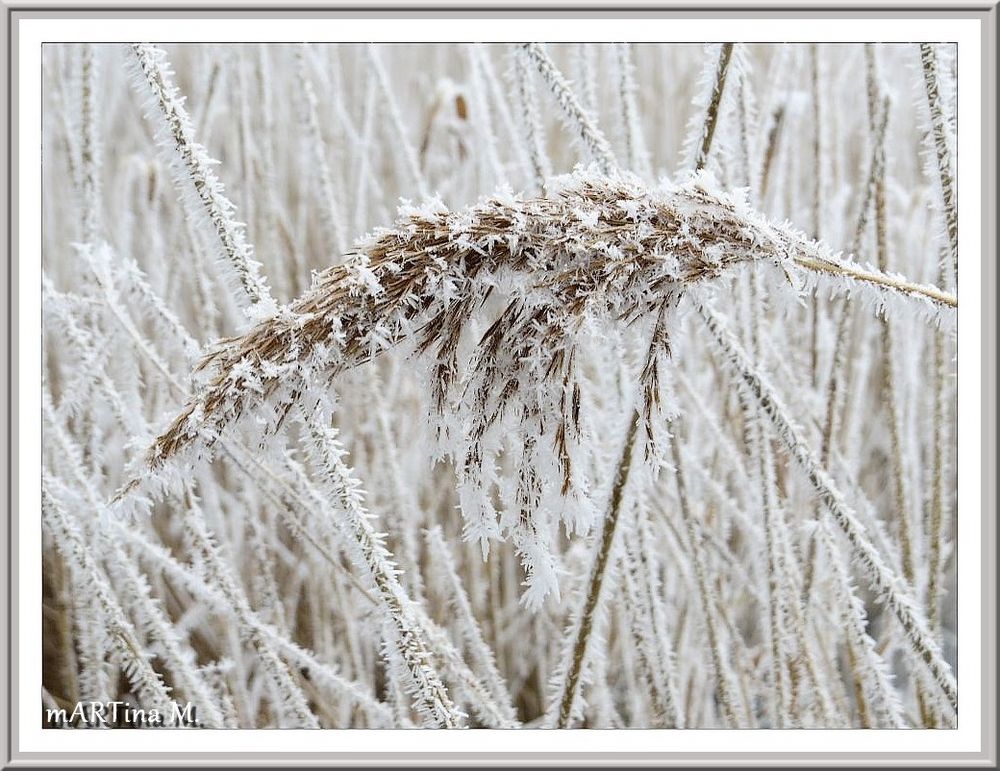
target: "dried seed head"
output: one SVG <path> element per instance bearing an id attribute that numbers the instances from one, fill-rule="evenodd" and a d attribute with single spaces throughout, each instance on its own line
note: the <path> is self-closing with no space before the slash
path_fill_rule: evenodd
<path id="1" fill-rule="evenodd" d="M 753 260 L 767 260 L 788 271 L 811 261 L 833 272 L 843 263 L 790 227 L 774 225 L 748 207 L 743 197 L 717 190 L 711 178 L 701 173 L 680 184 L 648 189 L 634 178 L 580 171 L 548 182 L 546 197 L 531 198 L 498 193 L 466 209 L 451 211 L 438 202 L 402 209 L 395 225 L 360 240 L 347 261 L 315 276 L 311 290 L 240 336 L 220 341 L 199 366 L 206 379 L 200 391 L 154 442 L 140 476 L 154 481 L 171 467 L 209 453 L 214 442 L 244 417 L 252 414 L 256 431 L 272 436 L 303 394 L 406 340 L 430 367 L 430 392 L 442 421 L 437 431 L 457 466 L 468 537 L 480 539 L 485 553 L 490 538 L 510 536 L 521 553 L 546 553 L 552 521 L 560 520 L 569 531 L 586 531 L 596 515 L 586 471 L 595 465 L 585 423 L 587 390 L 577 366 L 577 348 L 615 327 L 647 318 L 653 321 L 649 348 L 634 396 L 648 436 L 652 438 L 670 343 L 670 313 L 685 292 Z M 503 508 L 497 512 L 491 499 L 497 457 L 512 436 L 510 462 L 520 469 L 515 487 L 497 485 Z M 528 603 L 540 601 L 551 587 L 547 577 L 536 592 L 532 570 L 555 576 L 556 565 L 534 559 L 528 569 Z M 473 340 L 473 328 L 487 330 Z"/>
<path id="2" fill-rule="evenodd" d="M 572 339 L 594 319 L 631 321 L 654 310 L 689 285 L 715 278 L 737 263 L 762 258 L 783 261 L 792 247 L 784 233 L 750 212 L 742 200 L 713 190 L 709 179 L 699 176 L 682 185 L 650 191 L 631 178 L 612 178 L 582 171 L 551 182 L 548 197 L 524 199 L 513 195 L 494 195 L 467 209 L 450 211 L 438 203 L 403 209 L 394 227 L 380 230 L 358 243 L 348 261 L 317 275 L 309 292 L 241 336 L 220 341 L 199 366 L 209 374 L 206 385 L 157 440 L 147 458 L 151 468 L 160 465 L 209 433 L 214 435 L 266 401 L 273 401 L 278 417 L 301 381 L 334 376 L 412 337 L 420 353 L 431 356 L 440 378 L 435 400 L 442 409 L 461 369 L 468 367 L 481 376 L 471 378 L 480 406 L 500 409 L 523 384 L 512 381 L 526 366 L 542 378 L 571 388 Z M 473 316 L 482 313 L 488 296 L 499 291 L 509 300 L 462 367 L 458 361 L 459 343 Z"/>

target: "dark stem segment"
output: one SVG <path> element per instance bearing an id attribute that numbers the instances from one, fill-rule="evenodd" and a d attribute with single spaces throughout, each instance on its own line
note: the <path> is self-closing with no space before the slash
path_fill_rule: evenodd
<path id="1" fill-rule="evenodd" d="M 701 170 L 707 162 L 718 121 L 722 96 L 734 45 L 733 43 L 724 43 L 721 49 L 714 87 L 706 116 L 706 120 L 702 140 L 695 163 L 696 170 Z"/>
<path id="2" fill-rule="evenodd" d="M 636 435 L 641 418 L 639 412 L 635 410 L 625 441 L 617 470 L 608 513 L 603 523 L 597 553 L 588 582 L 589 587 L 582 611 L 570 666 L 561 698 L 557 728 L 569 728 L 572 721 L 572 713 L 585 663 L 587 644 L 593 629 L 601 590 L 612 551 L 627 480 L 631 464 Z"/>

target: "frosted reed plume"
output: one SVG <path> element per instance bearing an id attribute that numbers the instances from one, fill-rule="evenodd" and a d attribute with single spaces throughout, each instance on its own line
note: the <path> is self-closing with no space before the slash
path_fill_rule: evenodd
<path id="1" fill-rule="evenodd" d="M 275 416 L 280 420 L 290 399 L 313 374 L 343 372 L 411 337 L 436 355 L 435 401 L 442 408 L 456 376 L 459 339 L 466 323 L 496 289 L 512 295 L 503 314 L 479 344 L 477 362 L 500 369 L 498 343 L 512 331 L 532 332 L 549 352 L 539 371 L 562 375 L 569 364 L 558 350 L 592 319 L 631 320 L 651 311 L 669 295 L 717 278 L 742 262 L 767 261 L 790 271 L 799 268 L 837 279 L 835 289 L 865 293 L 881 305 L 892 292 L 917 301 L 925 311 L 946 325 L 956 301 L 949 293 L 861 266 L 825 250 L 790 227 L 772 224 L 704 178 L 651 194 L 633 180 L 578 174 L 562 179 L 551 197 L 498 196 L 456 213 L 436 204 L 405 212 L 394 228 L 383 230 L 357 245 L 348 262 L 318 275 L 308 293 L 240 337 L 223 341 L 199 366 L 211 374 L 202 394 L 177 417 L 152 447 L 146 461 L 154 470 L 204 435 L 206 443 L 249 408 L 267 399 L 276 405 Z"/>
<path id="2" fill-rule="evenodd" d="M 405 213 L 393 229 L 378 232 L 356 246 L 352 259 L 317 276 L 309 293 L 238 338 L 222 342 L 199 366 L 208 376 L 199 393 L 157 439 L 146 458 L 148 481 L 159 482 L 159 471 L 177 460 L 205 453 L 217 438 L 248 413 L 276 431 L 290 408 L 315 381 L 329 379 L 412 337 L 418 351 L 432 357 L 432 394 L 441 413 L 456 405 L 461 424 L 445 422 L 443 431 L 459 444 L 462 475 L 473 478 L 482 471 L 490 436 L 506 424 L 545 434 L 546 415 L 556 414 L 557 424 L 535 457 L 554 471 L 538 490 L 521 490 L 535 505 L 555 495 L 578 494 L 585 503 L 588 482 L 574 463 L 581 434 L 580 391 L 574 360 L 575 341 L 593 325 L 615 321 L 631 322 L 677 300 L 686 290 L 715 279 L 742 262 L 768 261 L 790 271 L 802 265 L 838 276 L 848 273 L 861 286 L 896 287 L 896 280 L 834 258 L 790 228 L 773 225 L 750 210 L 743 201 L 714 189 L 704 177 L 651 194 L 635 181 L 580 173 L 548 185 L 554 192 L 547 198 L 492 197 L 465 211 L 452 212 L 435 205 Z M 523 553 L 547 552 L 530 519 L 499 524 L 488 507 L 479 513 L 466 511 L 469 531 L 484 545 L 508 529 Z M 504 296 L 504 307 L 472 351 L 460 360 L 465 330 L 493 294 Z M 528 604 L 540 602 L 552 583 L 534 580 L 534 570 L 552 570 L 530 559 Z M 910 287 L 906 290 L 933 308 L 948 307 L 952 298 L 930 288 Z M 590 526 L 577 507 L 563 516 L 568 528 L 579 531 Z M 648 419 L 659 397 L 654 388 L 646 387 L 641 408 Z"/>

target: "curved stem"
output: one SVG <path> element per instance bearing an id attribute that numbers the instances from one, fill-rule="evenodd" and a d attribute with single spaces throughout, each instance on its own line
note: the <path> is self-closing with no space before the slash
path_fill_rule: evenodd
<path id="1" fill-rule="evenodd" d="M 800 267 L 818 273 L 846 277 L 902 293 L 925 298 L 936 304 L 957 309 L 957 297 L 934 286 L 913 283 L 891 275 L 865 269 L 857 264 L 833 261 L 813 256 L 799 255 L 792 255 L 791 260 Z"/>

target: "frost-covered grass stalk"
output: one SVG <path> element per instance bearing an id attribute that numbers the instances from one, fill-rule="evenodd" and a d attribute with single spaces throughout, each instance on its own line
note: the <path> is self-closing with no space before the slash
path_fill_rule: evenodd
<path id="1" fill-rule="evenodd" d="M 44 47 L 43 709 L 114 698 L 161 710 L 192 701 L 205 725 L 234 727 L 944 728 L 956 725 L 955 386 L 956 252 L 953 53 L 946 45 L 818 46 L 628 44 L 157 46 L 142 44 Z"/>
<path id="2" fill-rule="evenodd" d="M 920 46 L 920 57 L 931 129 L 932 156 L 937 173 L 947 239 L 947 254 L 953 274 L 951 280 L 957 280 L 958 219 L 955 185 L 955 141 L 954 118 L 947 113 L 946 95 L 942 93 L 942 79 L 939 73 L 937 46 L 923 42 Z M 954 92 L 954 85 L 949 88 Z"/>
<path id="3" fill-rule="evenodd" d="M 266 311 L 270 303 L 270 293 L 259 271 L 260 265 L 253 260 L 252 251 L 245 239 L 245 226 L 233 219 L 234 206 L 223 194 L 223 186 L 211 170 L 212 161 L 203 147 L 194 141 L 192 126 L 181 96 L 172 81 L 173 72 L 166 66 L 164 51 L 145 44 L 133 44 L 132 48 L 137 68 L 136 78 L 145 80 L 147 86 L 147 111 L 153 120 L 162 121 L 157 127 L 157 137 L 181 194 L 186 200 L 190 219 L 207 223 L 216 234 L 222 254 L 252 304 L 263 303 Z"/>

